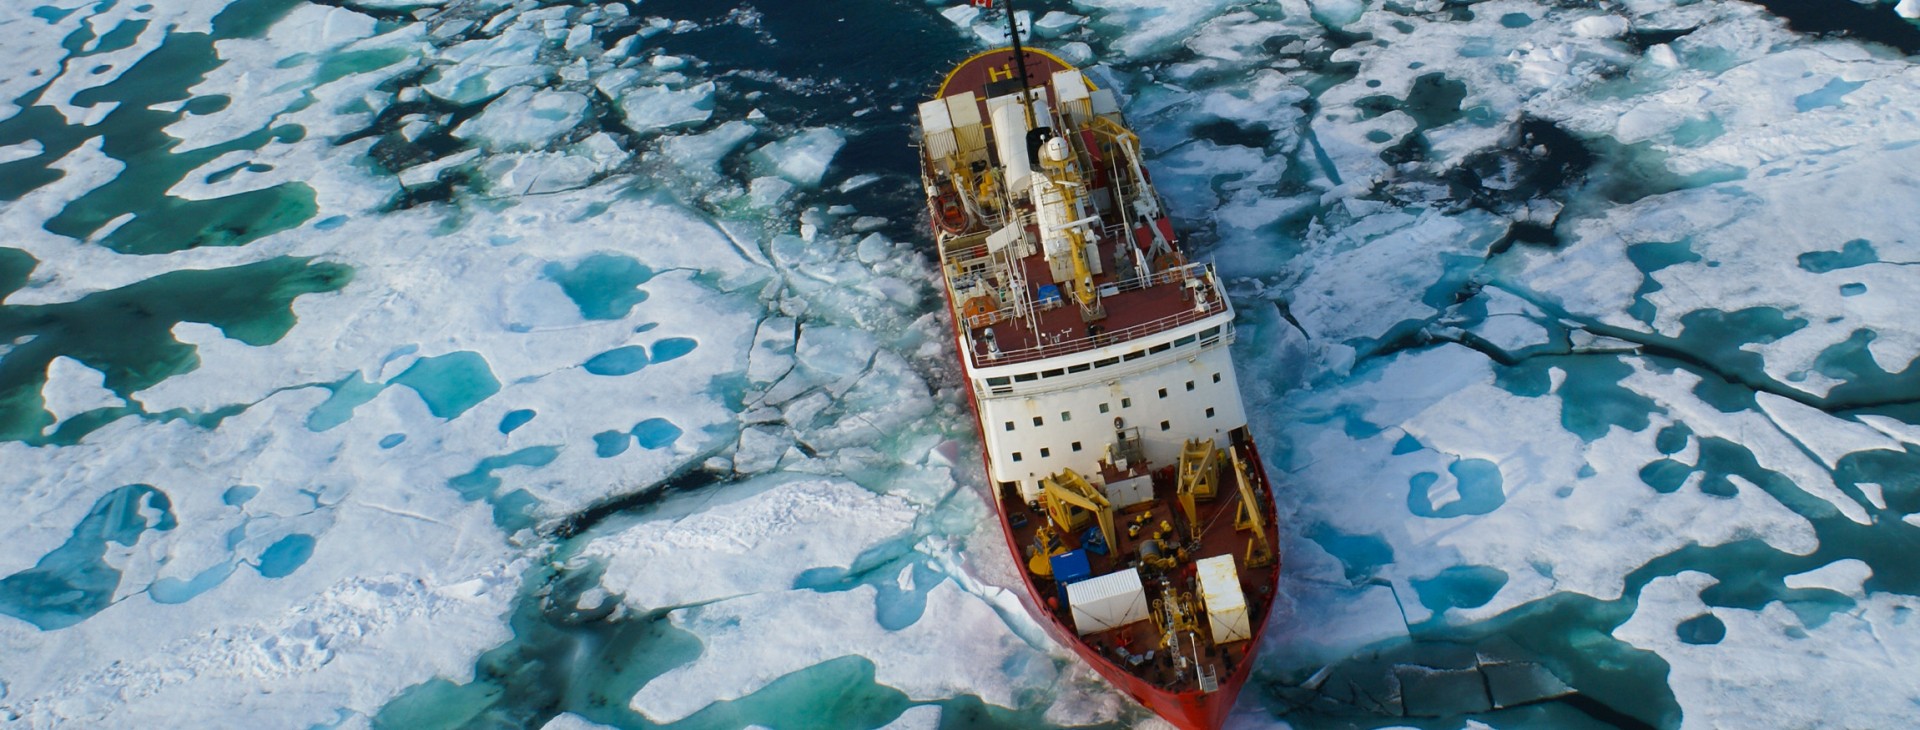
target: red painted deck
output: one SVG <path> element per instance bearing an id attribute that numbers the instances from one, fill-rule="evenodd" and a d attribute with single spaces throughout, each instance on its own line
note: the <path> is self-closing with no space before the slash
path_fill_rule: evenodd
<path id="1" fill-rule="evenodd" d="M 982 102 L 983 117 L 985 111 L 984 102 L 988 96 L 987 87 L 992 83 L 1012 82 L 1014 90 L 1018 88 L 1013 50 L 1009 47 L 984 52 L 968 58 L 951 71 L 934 97 L 942 98 L 970 91 Z M 1033 88 L 1047 87 L 1054 72 L 1072 69 L 1071 65 L 1049 52 L 1033 48 L 1025 48 L 1025 57 L 1028 85 Z"/>
<path id="2" fill-rule="evenodd" d="M 1265 568 L 1247 569 L 1244 565 L 1244 534 L 1233 530 L 1232 514 L 1219 515 L 1237 506 L 1238 497 L 1224 491 L 1212 503 L 1202 503 L 1200 515 L 1213 524 L 1202 537 L 1202 546 L 1196 555 L 1235 554 L 1254 636 L 1250 640 L 1229 645 L 1225 651 L 1209 658 L 1219 672 L 1219 686 L 1215 692 L 1203 693 L 1193 688 L 1191 682 L 1167 681 L 1167 670 L 1156 661 L 1133 665 L 1111 649 L 1119 640 L 1119 631 L 1083 638 L 1072 627 L 1069 609 L 1048 606 L 1047 598 L 1058 590 L 1050 578 L 1038 578 L 1025 570 L 1026 547 L 1034 542 L 1035 513 L 1016 494 L 996 494 L 1000 525 L 1019 565 L 1028 590 L 1030 609 L 1056 641 L 1073 650 L 1120 690 L 1182 730 L 1217 730 L 1225 721 L 1254 665 L 1254 656 L 1262 640 L 1277 584 L 1283 557 L 1278 551 L 1278 536 L 1272 533 L 1277 517 L 1271 489 L 1255 444 L 1248 438 L 1242 442 L 1256 494 L 1265 495 L 1264 513 L 1271 539 L 1275 541 L 1275 561 Z M 1154 513 L 1180 519 L 1180 510 L 1157 478 Z M 1147 622 L 1124 627 L 1131 640 L 1143 646 L 1157 646 L 1158 636 Z M 1101 563 L 1095 563 L 1095 575 L 1118 566 L 1111 556 L 1126 554 L 1115 550 Z M 1028 522 L 1022 529 L 1013 528 L 1009 515 L 1024 514 Z M 1119 543 L 1137 545 L 1138 541 L 1121 534 Z M 1231 552 L 1237 539 L 1239 552 Z"/>
<path id="3" fill-rule="evenodd" d="M 1059 295 L 1054 306 L 1038 305 L 1032 328 L 1024 318 L 1006 318 L 975 330 L 990 329 L 1001 356 L 988 360 L 983 352 L 976 352 L 975 366 L 1010 364 L 1091 349 L 1146 336 L 1224 312 L 1226 304 L 1211 294 L 1205 308 L 1196 308 L 1192 291 L 1186 287 L 1187 276 L 1166 276 L 1147 281 L 1120 282 L 1115 257 L 1126 256 L 1126 242 L 1120 235 L 1104 235 L 1093 245 L 1104 272 L 1094 277 L 1096 287 L 1115 286 L 1124 290 L 1101 298 L 1105 317 L 1089 321 L 1083 317 L 1068 283 L 1055 281 L 1037 244 L 1035 254 L 1020 261 L 1030 300 L 1039 303 L 1038 293 L 1043 285 L 1056 285 Z M 1008 84 L 1016 77 L 1012 49 L 997 49 L 969 58 L 952 71 L 938 93 L 945 97 L 972 90 L 980 101 L 984 118 L 989 83 Z M 1026 60 L 1029 83 L 1052 94 L 1049 82 L 1054 72 L 1073 68 L 1047 51 L 1027 49 Z M 1100 220 L 1102 229 L 1112 231 L 1126 224 L 1115 207 Z M 1183 264 L 1178 255 L 1150 263 L 1158 271 Z M 1160 227 L 1179 250 L 1170 227 L 1162 218 Z M 1028 235 L 1037 241 L 1037 231 L 1029 224 Z M 1106 175 L 1102 172 L 1092 177 L 1104 181 Z"/>
<path id="4" fill-rule="evenodd" d="M 1152 528 L 1164 521 L 1172 525 L 1175 539 L 1186 547 L 1193 560 L 1220 555 L 1233 555 L 1254 627 L 1262 624 L 1275 587 L 1267 568 L 1250 568 L 1245 564 L 1249 534 L 1234 528 L 1234 513 L 1242 499 L 1233 483 L 1230 464 L 1223 460 L 1217 477 L 1223 490 L 1212 500 L 1197 503 L 1199 518 L 1204 527 L 1199 540 L 1190 540 L 1191 528 L 1177 502 L 1172 470 L 1163 468 L 1155 474 L 1155 501 L 1116 514 L 1116 542 L 1105 556 L 1088 552 L 1095 577 L 1137 565 L 1140 546 L 1152 538 Z M 1190 675 L 1176 675 L 1174 662 L 1165 650 L 1156 651 L 1153 661 L 1128 662 L 1115 647 L 1126 647 L 1131 655 L 1141 655 L 1158 647 L 1161 635 L 1149 621 L 1083 637 L 1084 641 L 1107 661 L 1122 665 L 1121 669 L 1158 687 L 1177 692 L 1197 689 Z M 1038 549 L 1034 531 L 1047 520 L 1044 512 L 1034 510 L 1014 491 L 998 495 L 1002 514 L 1008 519 L 1010 533 L 1022 566 Z M 1235 642 L 1202 657 L 1214 668 L 1216 676 L 1224 678 L 1234 672 L 1252 648 L 1249 642 Z M 1192 561 L 1167 574 L 1176 591 L 1198 593 Z M 1057 597 L 1056 581 L 1028 574 L 1029 585 L 1035 596 Z M 1048 604 L 1055 621 L 1071 627 L 1071 612 L 1063 602 Z M 1159 596 L 1158 573 L 1141 568 L 1149 600 Z M 1142 514 L 1147 515 L 1147 527 L 1136 537 L 1126 527 Z M 1081 548 L 1079 534 L 1063 536 L 1069 548 Z M 1272 504 L 1259 506 L 1271 526 Z"/>
<path id="5" fill-rule="evenodd" d="M 1106 316 L 1092 321 L 1084 319 L 1067 282 L 1053 282 L 1045 257 L 1038 253 L 1020 260 L 1030 291 L 1037 303 L 1034 326 L 1019 318 L 1004 319 L 977 330 L 991 330 L 1001 356 L 990 359 L 976 352 L 976 365 L 981 367 L 1028 361 L 1097 348 L 1146 336 L 1224 312 L 1227 304 L 1212 292 L 1212 282 L 1201 280 L 1208 294 L 1205 307 L 1196 306 L 1194 291 L 1186 285 L 1196 272 L 1157 275 L 1146 281 L 1121 282 L 1115 278 L 1114 254 L 1124 243 L 1104 239 L 1098 245 L 1105 272 L 1094 277 L 1096 288 L 1113 284 L 1123 290 L 1100 298 Z M 1059 298 L 1051 304 L 1038 303 L 1037 292 L 1047 283 L 1058 287 Z"/>

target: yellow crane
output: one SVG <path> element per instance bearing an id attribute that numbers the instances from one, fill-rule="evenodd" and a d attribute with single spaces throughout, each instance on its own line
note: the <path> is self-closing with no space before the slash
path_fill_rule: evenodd
<path id="1" fill-rule="evenodd" d="M 1198 517 L 1196 501 L 1210 500 L 1216 496 L 1217 457 L 1219 450 L 1212 439 L 1190 439 L 1185 441 L 1178 465 L 1178 499 L 1189 524 L 1193 539 L 1200 539 L 1203 527 Z"/>
<path id="2" fill-rule="evenodd" d="M 1096 518 L 1107 545 L 1117 548 L 1120 544 L 1116 539 L 1112 504 L 1100 491 L 1071 469 L 1041 479 L 1043 503 L 1051 519 L 1064 530 L 1071 531 L 1084 524 L 1089 512 Z"/>
<path id="3" fill-rule="evenodd" d="M 1237 451 L 1232 451 L 1230 455 L 1241 499 L 1236 514 L 1236 530 L 1251 530 L 1245 564 L 1249 567 L 1263 567 L 1272 563 L 1273 555 L 1265 527 L 1260 503 L 1247 474 L 1246 468 Z"/>

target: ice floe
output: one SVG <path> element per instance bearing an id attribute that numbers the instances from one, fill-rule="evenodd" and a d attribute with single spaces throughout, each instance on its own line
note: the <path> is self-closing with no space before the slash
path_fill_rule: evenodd
<path id="1" fill-rule="evenodd" d="M 106 375 L 71 357 L 59 356 L 50 360 L 47 371 L 47 381 L 42 393 L 45 408 L 57 422 L 64 421 L 72 416 L 91 410 L 122 405 L 124 401 L 104 385 Z"/>

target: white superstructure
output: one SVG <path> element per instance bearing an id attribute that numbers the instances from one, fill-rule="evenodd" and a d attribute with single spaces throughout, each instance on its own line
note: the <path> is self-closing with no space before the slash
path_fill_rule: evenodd
<path id="1" fill-rule="evenodd" d="M 1224 444 L 1227 433 L 1247 423 L 1228 348 L 1234 337 L 1231 308 L 1226 312 L 1150 336 L 1083 352 L 1014 364 L 968 369 L 983 428 L 992 481 L 1003 486 L 1013 482 L 1028 500 L 1037 498 L 1040 478 L 1070 468 L 1082 474 L 1098 474 L 1097 461 L 1109 458 L 1109 446 L 1136 433 L 1147 461 L 1160 465 L 1176 462 L 1185 439 L 1213 438 Z"/>

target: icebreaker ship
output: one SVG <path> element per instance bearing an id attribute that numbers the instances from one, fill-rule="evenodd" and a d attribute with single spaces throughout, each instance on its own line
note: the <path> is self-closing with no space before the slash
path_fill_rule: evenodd
<path id="1" fill-rule="evenodd" d="M 1016 31 L 1013 46 L 976 55 L 960 63 L 918 111 L 924 184 L 954 329 L 1002 528 L 1024 571 L 1032 608 L 1043 626 L 1123 691 L 1181 728 L 1210 730 L 1221 725 L 1249 671 L 1275 590 L 1278 572 L 1271 488 L 1249 429 L 1228 346 L 1234 341 L 1234 311 L 1211 265 L 1188 258 L 1143 164 L 1139 140 L 1123 120 L 1113 94 L 1052 53 L 1020 47 Z"/>

